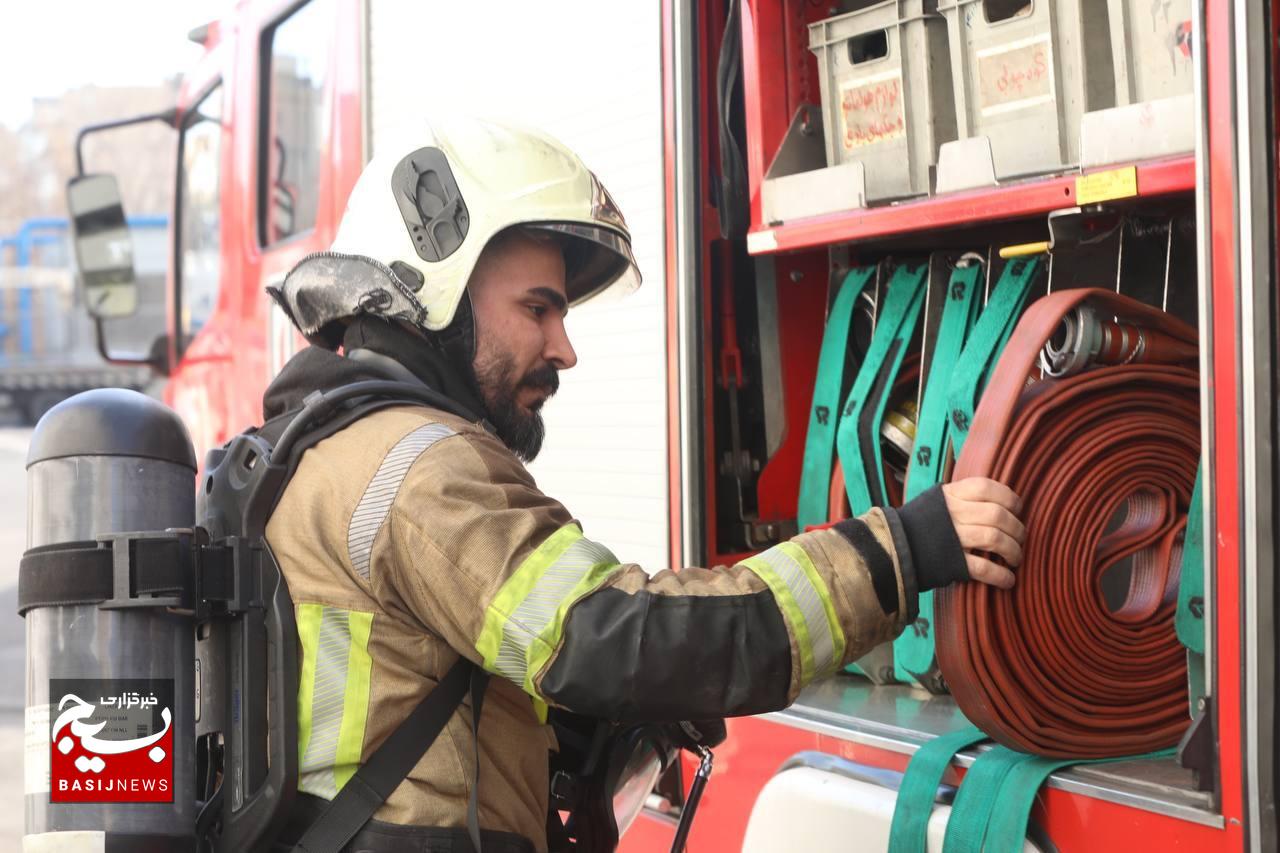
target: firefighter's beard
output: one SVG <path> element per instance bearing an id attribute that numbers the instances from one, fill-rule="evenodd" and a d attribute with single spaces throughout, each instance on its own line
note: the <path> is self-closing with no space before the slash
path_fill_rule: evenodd
<path id="1" fill-rule="evenodd" d="M 540 411 L 543 402 L 558 390 L 559 383 L 558 370 L 546 364 L 535 368 L 517 380 L 514 359 L 509 353 L 478 354 L 472 367 L 472 379 L 486 408 L 486 412 L 499 437 L 514 454 L 526 463 L 533 461 L 540 451 L 545 435 L 545 427 Z M 522 389 L 533 389 L 545 395 L 529 408 L 520 405 L 516 397 Z"/>

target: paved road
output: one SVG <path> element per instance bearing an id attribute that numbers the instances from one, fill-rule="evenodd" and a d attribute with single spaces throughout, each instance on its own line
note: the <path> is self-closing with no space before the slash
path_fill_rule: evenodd
<path id="1" fill-rule="evenodd" d="M 23 715 L 25 684 L 25 624 L 16 614 L 16 588 L 20 556 L 25 548 L 26 522 L 25 456 L 30 434 L 30 429 L 0 428 L 0 850 L 20 850 L 24 817 L 22 783 L 23 761 Z"/>

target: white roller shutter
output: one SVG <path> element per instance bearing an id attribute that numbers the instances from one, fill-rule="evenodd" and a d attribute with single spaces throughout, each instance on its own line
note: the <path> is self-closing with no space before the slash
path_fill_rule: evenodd
<path id="1" fill-rule="evenodd" d="M 611 547 L 621 560 L 637 562 L 652 571 L 668 566 L 668 548 L 662 168 L 660 4 L 645 0 L 467 3 L 414 0 L 369 0 L 369 134 L 376 153 L 379 135 L 406 118 L 429 115 L 432 109 L 459 109 L 542 127 L 575 149 L 608 187 L 632 227 L 634 250 L 646 283 L 639 292 L 613 305 L 575 309 L 567 325 L 579 357 L 578 367 L 564 373 L 560 392 L 544 410 L 548 436 L 541 455 L 530 468 L 543 490 L 561 500 L 583 523 L 588 536 Z"/>

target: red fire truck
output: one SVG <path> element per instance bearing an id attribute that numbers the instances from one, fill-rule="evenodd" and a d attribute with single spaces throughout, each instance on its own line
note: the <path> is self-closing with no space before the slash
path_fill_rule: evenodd
<path id="1" fill-rule="evenodd" d="M 1028 844 L 1039 850 L 1274 850 L 1276 846 L 1276 282 L 1276 140 L 1279 8 L 1253 0 L 1158 2 L 1055 0 L 699 0 L 687 3 L 442 6 L 385 0 L 245 0 L 225 19 L 192 33 L 207 51 L 183 83 L 175 112 L 158 117 L 176 127 L 178 168 L 166 326 L 143 361 L 168 378 L 166 398 L 190 427 L 199 455 L 258 419 L 262 389 L 301 342 L 263 292 L 305 254 L 327 247 L 359 170 L 396 118 L 457 104 L 541 124 L 583 153 L 627 210 L 648 284 L 630 305 L 584 310 L 571 328 L 582 359 L 549 414 L 549 444 L 534 473 L 619 554 L 651 567 L 729 564 L 797 532 L 812 422 L 824 345 L 843 281 L 863 269 L 866 284 L 852 308 L 848 350 L 869 354 L 892 305 L 897 272 L 918 261 L 921 309 L 873 434 L 883 443 L 883 499 L 901 500 L 933 351 L 948 275 L 974 268 L 987 308 L 1008 269 L 1029 258 L 1039 265 L 1031 297 L 1100 285 L 1198 327 L 1204 594 L 1204 688 L 1179 754 L 1056 769 L 1035 798 Z M 731 721 L 689 842 L 693 850 L 875 849 L 886 844 L 902 771 L 919 748 L 968 724 L 940 677 L 902 672 L 887 648 L 806 690 L 789 710 Z M 666 784 L 623 840 L 626 850 L 666 849 L 681 805 L 681 786 Z M 823 523 L 850 511 L 835 468 L 821 499 Z M 955 786 L 984 749 L 962 750 L 943 782 Z M 939 849 L 950 808 L 942 790 L 928 849 Z M 618 432 L 619 411 L 637 428 Z"/>

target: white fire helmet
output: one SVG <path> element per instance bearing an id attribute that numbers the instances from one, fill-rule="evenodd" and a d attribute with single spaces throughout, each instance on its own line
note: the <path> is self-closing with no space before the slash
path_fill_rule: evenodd
<path id="1" fill-rule="evenodd" d="M 306 256 L 271 294 L 311 342 L 336 348 L 347 320 L 364 313 L 405 321 L 425 331 L 440 331 L 451 324 L 471 274 L 484 247 L 498 234 L 515 226 L 556 235 L 565 250 L 567 299 L 575 305 L 607 291 L 623 295 L 637 288 L 641 282 L 625 220 L 605 188 L 574 152 L 544 133 L 481 120 L 456 118 L 437 122 L 400 143 L 381 143 L 379 153 L 368 163 L 351 194 L 331 250 Z"/>

